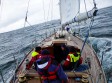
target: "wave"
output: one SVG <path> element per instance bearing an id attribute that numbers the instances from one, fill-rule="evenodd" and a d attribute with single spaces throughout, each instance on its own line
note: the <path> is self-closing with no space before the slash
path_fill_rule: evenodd
<path id="1" fill-rule="evenodd" d="M 49 32 L 51 27 L 55 27 L 60 25 L 60 21 L 59 20 L 57 21 L 52 22 L 46 26 L 45 25 L 44 23 L 39 25 L 34 25 L 35 28 L 32 29 L 31 27 L 21 29 L 5 33 L 1 34 L 0 37 L 1 38 L 0 43 L 1 43 L 0 48 L 0 54 L 1 52 L 0 61 L 1 65 L 0 67 L 3 71 L 2 72 L 6 81 L 7 81 L 8 77 L 13 74 L 13 72 L 15 69 L 15 61 L 13 57 L 13 55 L 15 56 L 19 63 L 21 61 L 25 54 L 26 54 L 30 51 L 29 50 L 36 46 L 34 42 L 33 44 L 32 41 L 34 41 L 36 39 L 37 42 L 36 43 L 38 43 L 42 40 L 40 39 L 41 37 L 37 34 L 43 35 L 41 34 L 45 35 L 46 30 L 43 30 L 39 32 L 36 31 L 43 28 L 45 28 L 44 29 L 48 27 L 49 28 L 48 30 Z M 102 65 L 105 71 L 107 78 L 107 79 L 112 80 L 108 78 L 110 78 L 112 74 L 112 32 L 111 25 L 112 27 L 111 21 L 112 15 L 112 11 L 111 9 L 112 7 L 108 7 L 108 8 L 103 9 L 98 12 L 99 13 L 97 17 L 95 17 L 95 21 L 92 28 L 91 29 L 91 36 L 89 38 L 88 42 L 92 44 L 93 47 L 97 53 L 98 56 L 100 60 L 102 59 L 102 55 L 104 56 L 103 60 Z M 83 34 L 85 37 L 87 30 L 86 26 L 78 26 L 81 27 L 81 35 Z M 71 27 L 74 28 L 75 26 Z M 36 34 L 34 33 L 37 32 Z M 43 37 L 45 37 L 44 35 Z"/>
<path id="2" fill-rule="evenodd" d="M 89 41 L 92 45 L 96 52 L 100 60 L 101 62 L 102 60 L 102 66 L 105 72 L 108 82 L 109 83 L 110 83 L 112 82 L 108 80 L 112 80 L 111 76 L 112 78 L 112 38 L 101 38 L 91 37 L 90 36 Z M 103 55 L 103 59 L 102 57 Z"/>

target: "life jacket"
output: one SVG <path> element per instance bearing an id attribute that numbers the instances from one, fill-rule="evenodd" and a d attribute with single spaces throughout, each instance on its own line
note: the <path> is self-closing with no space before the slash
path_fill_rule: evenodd
<path id="1" fill-rule="evenodd" d="M 38 54 L 40 53 L 33 51 L 31 56 L 34 57 L 38 55 L 40 55 Z"/>
<path id="2" fill-rule="evenodd" d="M 57 71 L 60 65 L 57 65 L 54 63 L 53 64 L 53 60 L 52 62 L 48 62 L 50 63 L 44 68 L 40 71 L 39 69 L 38 72 L 42 77 L 43 80 L 53 80 L 58 78 L 57 73 Z M 50 67 L 51 65 L 56 65 L 55 69 L 51 71 L 49 71 L 49 68 L 53 68 L 52 69 L 54 68 Z"/>
<path id="3" fill-rule="evenodd" d="M 47 69 L 47 74 L 45 75 L 46 74 L 42 74 L 42 78 L 45 80 L 53 80 L 58 79 L 57 72 L 57 71 L 59 67 L 59 64 L 56 69 L 53 71 L 48 71 Z"/>
<path id="4" fill-rule="evenodd" d="M 80 56 L 80 52 L 77 52 L 77 56 L 76 56 L 73 54 L 68 54 L 70 57 L 70 62 L 75 62 L 79 60 Z"/>

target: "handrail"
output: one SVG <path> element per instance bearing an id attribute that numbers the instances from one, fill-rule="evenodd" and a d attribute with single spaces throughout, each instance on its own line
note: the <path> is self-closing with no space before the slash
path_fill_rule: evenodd
<path id="1" fill-rule="evenodd" d="M 13 81 L 13 78 L 15 78 L 16 74 L 18 70 L 21 66 L 23 63 L 25 61 L 26 57 L 33 51 L 33 49 L 30 50 L 25 56 L 23 59 L 20 63 L 19 65 L 16 65 L 16 69 L 15 69 L 15 72 L 11 80 L 10 80 L 10 82 L 13 81 L 13 83 L 15 82 L 15 80 Z M 42 43 L 42 41 L 44 41 L 49 36 L 50 37 L 53 33 L 49 34 L 49 35 L 46 33 L 46 35 L 44 39 L 43 35 L 40 35 L 38 34 L 41 37 L 41 42 L 40 43 Z M 37 43 L 37 39 L 35 38 L 35 40 L 34 41 L 32 41 L 32 43 L 31 43 L 33 45 L 33 42 L 35 42 L 35 45 Z M 17 60 L 15 59 L 15 56 L 13 56 L 14 57 L 14 60 Z M 54 31 L 54 33 L 56 32 Z M 54 28 L 53 28 L 54 29 Z M 48 35 L 48 36 L 47 35 Z M 38 44 L 39 44 L 39 43 Z"/>
<path id="2" fill-rule="evenodd" d="M 9 83 L 11 83 L 12 80 L 14 83 L 15 83 L 15 79 L 14 82 L 12 79 L 16 77 L 15 76 L 17 72 L 17 71 L 20 67 L 26 58 L 31 52 L 33 49 L 32 50 L 31 49 L 29 53 L 28 51 L 28 53 L 23 59 L 20 63 L 15 70 L 15 72 L 13 76 Z"/>

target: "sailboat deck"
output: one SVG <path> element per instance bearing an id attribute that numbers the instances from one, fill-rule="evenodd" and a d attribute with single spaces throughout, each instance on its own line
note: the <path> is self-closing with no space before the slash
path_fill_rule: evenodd
<path id="1" fill-rule="evenodd" d="M 97 56 L 96 55 L 94 51 L 90 46 L 86 44 L 82 53 L 82 56 L 80 57 L 83 57 L 83 64 L 85 64 L 85 62 L 89 57 L 90 61 L 90 68 L 87 70 L 83 72 L 68 72 L 68 73 L 66 72 L 64 73 L 67 73 L 68 77 L 70 76 L 68 75 L 72 76 L 70 75 L 74 75 L 76 76 L 80 74 L 82 76 L 83 74 L 87 74 L 88 75 L 88 79 L 89 83 L 106 83 L 106 81 L 104 73 L 102 69 L 99 61 Z M 81 49 L 83 44 L 83 41 L 77 37 L 72 36 L 71 34 L 67 34 L 66 39 L 53 39 L 54 35 L 49 38 L 48 38 L 42 42 L 42 47 L 45 47 L 43 48 L 51 46 L 53 43 L 62 43 L 60 42 L 64 43 L 62 42 L 66 43 L 66 44 L 71 46 L 71 45 L 76 47 L 77 48 Z M 32 78 L 27 82 L 30 83 L 41 83 L 42 81 L 41 77 L 39 76 L 37 72 L 33 69 L 29 70 L 25 70 L 26 62 L 25 60 L 24 60 L 18 69 L 16 73 L 16 76 L 19 76 L 19 74 L 23 73 L 30 78 Z M 74 78 L 72 78 L 70 77 L 69 80 L 70 78 L 69 82 L 72 83 L 82 83 L 79 81 L 75 81 Z M 30 61 L 31 57 L 31 52 L 30 52 L 25 59 L 29 59 Z M 19 79 L 15 80 L 18 81 L 18 80 Z M 10 83 L 12 83 L 11 81 Z"/>

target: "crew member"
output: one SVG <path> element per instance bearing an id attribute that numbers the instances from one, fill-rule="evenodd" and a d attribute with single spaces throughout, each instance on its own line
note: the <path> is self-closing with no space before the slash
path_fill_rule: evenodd
<path id="1" fill-rule="evenodd" d="M 34 62 L 35 71 L 36 70 L 37 70 L 36 60 L 41 56 L 40 52 L 41 54 L 41 47 L 39 46 L 35 48 L 35 52 L 34 50 L 31 55 L 32 57 L 32 58 L 28 64 L 26 64 L 26 69 L 30 69 Z"/>
<path id="2" fill-rule="evenodd" d="M 52 57 L 50 57 L 50 54 L 48 50 L 43 50 L 42 53 L 42 57 L 40 58 L 36 61 L 37 63 L 37 69 L 38 73 L 42 76 L 43 80 L 43 83 L 68 83 L 68 79 L 61 66 L 62 65 L 60 65 L 53 61 Z"/>
<path id="3" fill-rule="evenodd" d="M 74 47 L 72 45 L 70 48 L 70 52 L 67 57 L 65 61 L 61 62 L 63 66 L 64 70 L 70 70 L 74 69 L 75 65 L 76 65 L 77 68 L 82 62 L 82 58 L 80 58 L 80 51 L 76 51 Z"/>

